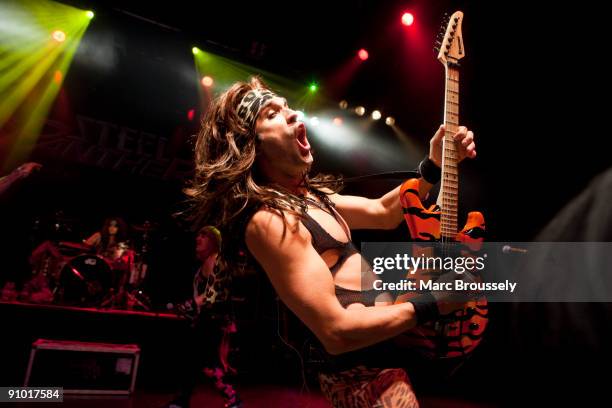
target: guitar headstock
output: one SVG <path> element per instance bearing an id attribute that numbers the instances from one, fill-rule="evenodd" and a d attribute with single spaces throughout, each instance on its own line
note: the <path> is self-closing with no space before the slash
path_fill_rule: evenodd
<path id="1" fill-rule="evenodd" d="M 455 11 L 442 25 L 442 30 L 439 35 L 435 48 L 438 53 L 437 59 L 445 65 L 449 64 L 456 64 L 459 60 L 465 56 L 465 51 L 463 43 L 461 27 L 463 16 L 463 12 L 459 11 Z"/>

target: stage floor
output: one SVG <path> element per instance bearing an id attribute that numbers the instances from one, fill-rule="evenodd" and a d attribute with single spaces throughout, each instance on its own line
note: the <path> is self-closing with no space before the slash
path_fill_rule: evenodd
<path id="1" fill-rule="evenodd" d="M 60 406 L 64 408 L 96 408 L 101 407 L 124 408 L 160 408 L 174 398 L 174 392 L 178 389 L 177 378 L 185 359 L 184 338 L 189 332 L 189 322 L 172 314 L 28 304 L 16 302 L 0 302 L 0 325 L 7 335 L 0 336 L 0 359 L 4 368 L 0 371 L 0 384 L 4 386 L 22 386 L 32 343 L 39 338 L 63 340 L 125 344 L 138 344 L 141 349 L 141 362 L 137 378 L 135 391 L 130 397 L 88 396 L 66 395 L 62 404 L 45 403 L 45 406 Z M 244 342 L 241 352 L 243 364 L 239 369 L 240 375 L 236 388 L 247 407 L 289 407 L 320 408 L 330 406 L 315 385 L 310 382 L 311 390 L 303 390 L 298 362 L 270 344 L 270 338 L 263 338 L 258 344 L 254 332 L 262 326 L 260 321 L 255 327 L 243 329 Z M 419 399 L 422 407 L 466 407 L 481 408 L 496 406 L 489 404 L 465 400 L 455 397 L 440 397 L 440 392 L 420 394 Z M 223 401 L 214 388 L 203 375 L 192 399 L 192 407 L 222 407 Z M 2 406 L 29 407 L 40 407 L 39 403 L 2 404 Z"/>
<path id="2" fill-rule="evenodd" d="M 302 391 L 298 389 L 273 385 L 263 386 L 244 385 L 237 388 L 246 408 L 330 408 L 329 404 L 318 390 Z M 106 397 L 66 396 L 63 403 L 45 403 L 44 407 L 81 408 L 161 408 L 173 398 L 173 394 L 139 389 L 131 397 Z M 223 406 L 223 400 L 215 391 L 213 387 L 207 384 L 202 384 L 196 388 L 191 401 L 191 408 L 219 408 Z M 421 408 L 486 408 L 495 407 L 495 405 L 471 402 L 454 399 L 431 397 L 419 397 Z M 20 403 L 16 404 L 7 404 L 2 406 L 20 408 L 40 408 L 40 403 Z"/>

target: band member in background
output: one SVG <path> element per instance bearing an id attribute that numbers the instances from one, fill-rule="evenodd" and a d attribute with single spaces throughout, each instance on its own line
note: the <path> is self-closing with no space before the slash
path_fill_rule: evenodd
<path id="1" fill-rule="evenodd" d="M 127 225 L 123 219 L 119 217 L 109 217 L 104 222 L 102 229 L 83 241 L 87 245 L 93 249 L 97 254 L 105 258 L 108 262 L 113 270 L 124 272 L 121 277 L 121 282 L 116 282 L 122 286 L 124 286 L 135 265 L 134 260 L 134 251 L 130 249 Z"/>
<path id="2" fill-rule="evenodd" d="M 439 302 L 434 294 L 426 294 L 420 301 L 392 304 L 381 294 L 362 290 L 361 257 L 351 242 L 350 229 L 394 229 L 403 219 L 398 187 L 378 199 L 339 195 L 321 175 L 310 179 L 309 173 L 313 160 L 305 126 L 284 99 L 273 93 L 257 77 L 246 83 L 237 83 L 213 101 L 202 124 L 195 147 L 196 173 L 193 185 L 187 192 L 193 198 L 195 223 L 217 222 L 227 240 L 221 255 L 229 261 L 245 245 L 254 265 L 264 270 L 282 300 L 319 340 L 328 362 L 318 375 L 322 391 L 335 407 L 416 407 L 418 403 L 406 371 L 394 357 L 399 354 L 380 352 L 385 342 L 423 322 L 435 320 L 442 313 L 449 313 L 458 306 Z M 440 127 L 430 142 L 430 154 L 420 165 L 421 179 L 419 195 L 423 198 L 439 179 L 444 128 Z M 463 127 L 454 136 L 460 160 L 476 156 L 473 134 Z"/>
<path id="3" fill-rule="evenodd" d="M 110 217 L 105 220 L 101 230 L 96 232 L 86 239 L 83 242 L 93 248 L 96 252 L 98 254 L 112 258 L 115 249 L 121 244 L 126 244 L 128 240 L 128 234 L 127 225 L 123 219 L 119 217 Z"/>
<path id="4" fill-rule="evenodd" d="M 102 302 L 102 306 L 119 307 L 124 307 L 129 306 L 129 294 L 128 282 L 136 267 L 134 251 L 130 247 L 129 243 L 128 228 L 126 223 L 121 217 L 108 217 L 104 222 L 102 229 L 83 241 L 88 246 L 98 255 L 102 256 L 113 270 L 111 294 Z"/>
<path id="5" fill-rule="evenodd" d="M 213 226 L 206 226 L 200 229 L 196 237 L 196 256 L 201 264 L 193 278 L 193 297 L 178 307 L 178 311 L 192 321 L 192 335 L 188 342 L 191 350 L 187 367 L 183 373 L 180 394 L 167 408 L 179 408 L 188 407 L 194 387 L 201 372 L 214 381 L 215 386 L 225 400 L 225 407 L 237 408 L 243 406 L 233 386 L 229 381 L 236 373 L 229 360 L 232 349 L 231 337 L 237 330 L 230 303 L 231 273 L 223 265 L 218 257 L 222 242 L 221 232 Z"/>

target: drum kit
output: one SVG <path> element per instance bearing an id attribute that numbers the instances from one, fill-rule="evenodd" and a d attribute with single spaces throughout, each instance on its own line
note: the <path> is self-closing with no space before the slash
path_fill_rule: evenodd
<path id="1" fill-rule="evenodd" d="M 45 241 L 35 249 L 30 260 L 35 274 L 30 282 L 47 282 L 52 302 L 63 305 L 106 308 L 151 310 L 151 303 L 143 288 L 147 274 L 151 234 L 157 228 L 156 224 L 147 221 L 141 225 L 131 225 L 138 237 L 138 248 L 134 248 L 129 242 L 120 242 L 98 253 L 93 247 L 84 243 L 64 241 Z"/>

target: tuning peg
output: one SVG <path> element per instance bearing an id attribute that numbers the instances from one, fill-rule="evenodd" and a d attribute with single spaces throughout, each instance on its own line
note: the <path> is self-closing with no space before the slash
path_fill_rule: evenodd
<path id="1" fill-rule="evenodd" d="M 448 13 L 444 13 L 442 19 L 442 26 L 446 26 L 450 20 L 450 15 L 449 17 Z"/>

